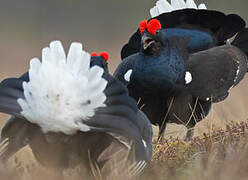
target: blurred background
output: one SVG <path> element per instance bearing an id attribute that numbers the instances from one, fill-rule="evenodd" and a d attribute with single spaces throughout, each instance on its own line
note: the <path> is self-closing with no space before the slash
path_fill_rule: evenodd
<path id="1" fill-rule="evenodd" d="M 93 52 L 107 51 L 110 55 L 110 63 L 111 73 L 120 61 L 120 51 L 122 47 L 128 40 L 130 36 L 137 28 L 140 20 L 150 17 L 149 13 L 149 9 L 155 5 L 155 0 L 81 0 L 23 0 L 19 1 L 15 0 L 10 0 L 6 1 L 2 0 L 0 2 L 0 80 L 10 76 L 18 76 L 27 70 L 31 58 L 41 56 L 41 49 L 46 46 L 53 40 L 61 40 L 67 51 L 69 44 L 73 41 L 78 41 L 83 43 L 85 49 L 89 52 Z M 247 120 L 248 114 L 247 77 L 240 84 L 231 91 L 230 96 L 225 102 L 215 105 L 207 119 L 199 124 L 196 133 L 206 131 L 215 124 L 217 126 L 223 126 L 226 122 Z M 221 11 L 227 13 L 237 13 L 247 21 L 248 19 L 248 1 L 242 0 L 207 0 L 196 1 L 197 4 L 205 2 L 208 9 Z M 0 120 L 6 119 L 7 116 L 1 114 Z M 171 131 L 182 129 L 175 127 Z"/>

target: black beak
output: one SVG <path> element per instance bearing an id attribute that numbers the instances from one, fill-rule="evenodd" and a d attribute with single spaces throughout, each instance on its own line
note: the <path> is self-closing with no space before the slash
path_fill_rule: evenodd
<path id="1" fill-rule="evenodd" d="M 142 37 L 142 38 L 143 49 L 145 50 L 150 47 L 154 42 L 155 44 L 155 40 L 152 38 L 148 36 L 144 33 Z"/>

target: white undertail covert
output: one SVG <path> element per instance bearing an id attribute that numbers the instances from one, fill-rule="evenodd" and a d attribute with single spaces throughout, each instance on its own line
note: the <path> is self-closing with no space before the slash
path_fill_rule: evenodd
<path id="1" fill-rule="evenodd" d="M 72 43 L 67 56 L 60 41 L 54 41 L 50 43 L 50 46 L 42 49 L 42 63 L 36 58 L 32 59 L 30 63 L 29 75 L 30 81 L 23 83 L 24 93 L 25 99 L 18 99 L 18 102 L 22 109 L 21 113 L 28 121 L 39 125 L 44 133 L 49 132 L 61 132 L 67 134 L 72 134 L 79 130 L 84 132 L 90 130 L 90 127 L 84 124 L 84 121 L 94 116 L 95 112 L 97 108 L 106 106 L 104 103 L 106 99 L 104 92 L 108 82 L 102 78 L 104 70 L 97 66 L 90 68 L 90 54 L 82 50 L 82 44 L 78 43 Z"/>
<path id="2" fill-rule="evenodd" d="M 198 7 L 196 4 L 194 1 L 195 0 L 171 0 L 171 3 L 170 3 L 166 0 L 158 0 L 153 8 L 150 9 L 150 13 L 152 18 L 161 15 L 159 14 L 167 13 L 178 10 L 190 8 L 193 9 L 207 9 L 205 4 L 200 4 Z"/>

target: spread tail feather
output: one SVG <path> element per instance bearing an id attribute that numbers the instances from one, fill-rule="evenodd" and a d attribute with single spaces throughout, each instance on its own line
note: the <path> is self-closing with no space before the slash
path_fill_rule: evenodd
<path id="1" fill-rule="evenodd" d="M 244 29 L 235 36 L 234 39 L 231 44 L 239 48 L 240 49 L 248 56 L 248 28 L 246 28 Z"/>
<path id="2" fill-rule="evenodd" d="M 83 121 L 93 117 L 97 108 L 101 107 L 105 107 L 104 101 L 105 103 L 106 97 L 103 91 L 104 91 L 107 85 L 107 81 L 102 78 L 104 70 L 97 66 L 90 67 L 90 54 L 89 54 L 82 50 L 82 44 L 78 43 L 72 43 L 69 50 L 67 58 L 62 45 L 60 41 L 54 41 L 50 43 L 50 47 L 44 48 L 42 52 L 42 63 L 36 58 L 32 59 L 30 63 L 29 76 L 30 81 L 23 83 L 24 94 L 25 98 L 18 99 L 18 102 L 22 108 L 21 114 L 32 123 L 38 124 L 42 128 L 43 132 L 62 132 L 66 134 L 72 134 L 79 130 L 84 131 L 90 130 L 90 126 L 84 125 Z"/>
<path id="3" fill-rule="evenodd" d="M 79 130 L 82 131 L 89 131 L 90 127 L 84 124 L 83 121 L 89 119 L 95 115 L 95 111 L 101 107 L 105 107 L 106 96 L 104 92 L 108 82 L 102 77 L 104 70 L 97 66 L 90 67 L 90 54 L 89 54 L 82 50 L 82 44 L 78 43 L 72 43 L 69 50 L 68 56 L 66 57 L 62 44 L 58 41 L 54 41 L 50 43 L 50 47 L 44 48 L 42 52 L 42 63 L 37 58 L 31 59 L 29 73 L 29 82 L 24 82 L 21 78 L 17 79 L 7 79 L 0 84 L 0 111 L 14 115 L 18 115 L 24 117 L 30 122 L 39 125 L 43 132 L 61 132 L 67 134 L 72 134 Z"/>
<path id="4" fill-rule="evenodd" d="M 170 3 L 166 0 L 159 0 L 155 3 L 157 4 L 152 8 L 150 10 L 151 17 L 153 18 L 160 15 L 160 14 L 167 13 L 178 10 L 190 8 L 193 9 L 207 9 L 205 4 L 200 4 L 198 7 L 196 4 L 194 1 L 195 0 L 171 0 L 171 3 Z"/>

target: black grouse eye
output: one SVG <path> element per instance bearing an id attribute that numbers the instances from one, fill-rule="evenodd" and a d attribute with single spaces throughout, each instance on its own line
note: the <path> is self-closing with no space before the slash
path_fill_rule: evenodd
<path id="1" fill-rule="evenodd" d="M 160 30 L 158 30 L 154 33 L 156 34 L 159 34 Z"/>

